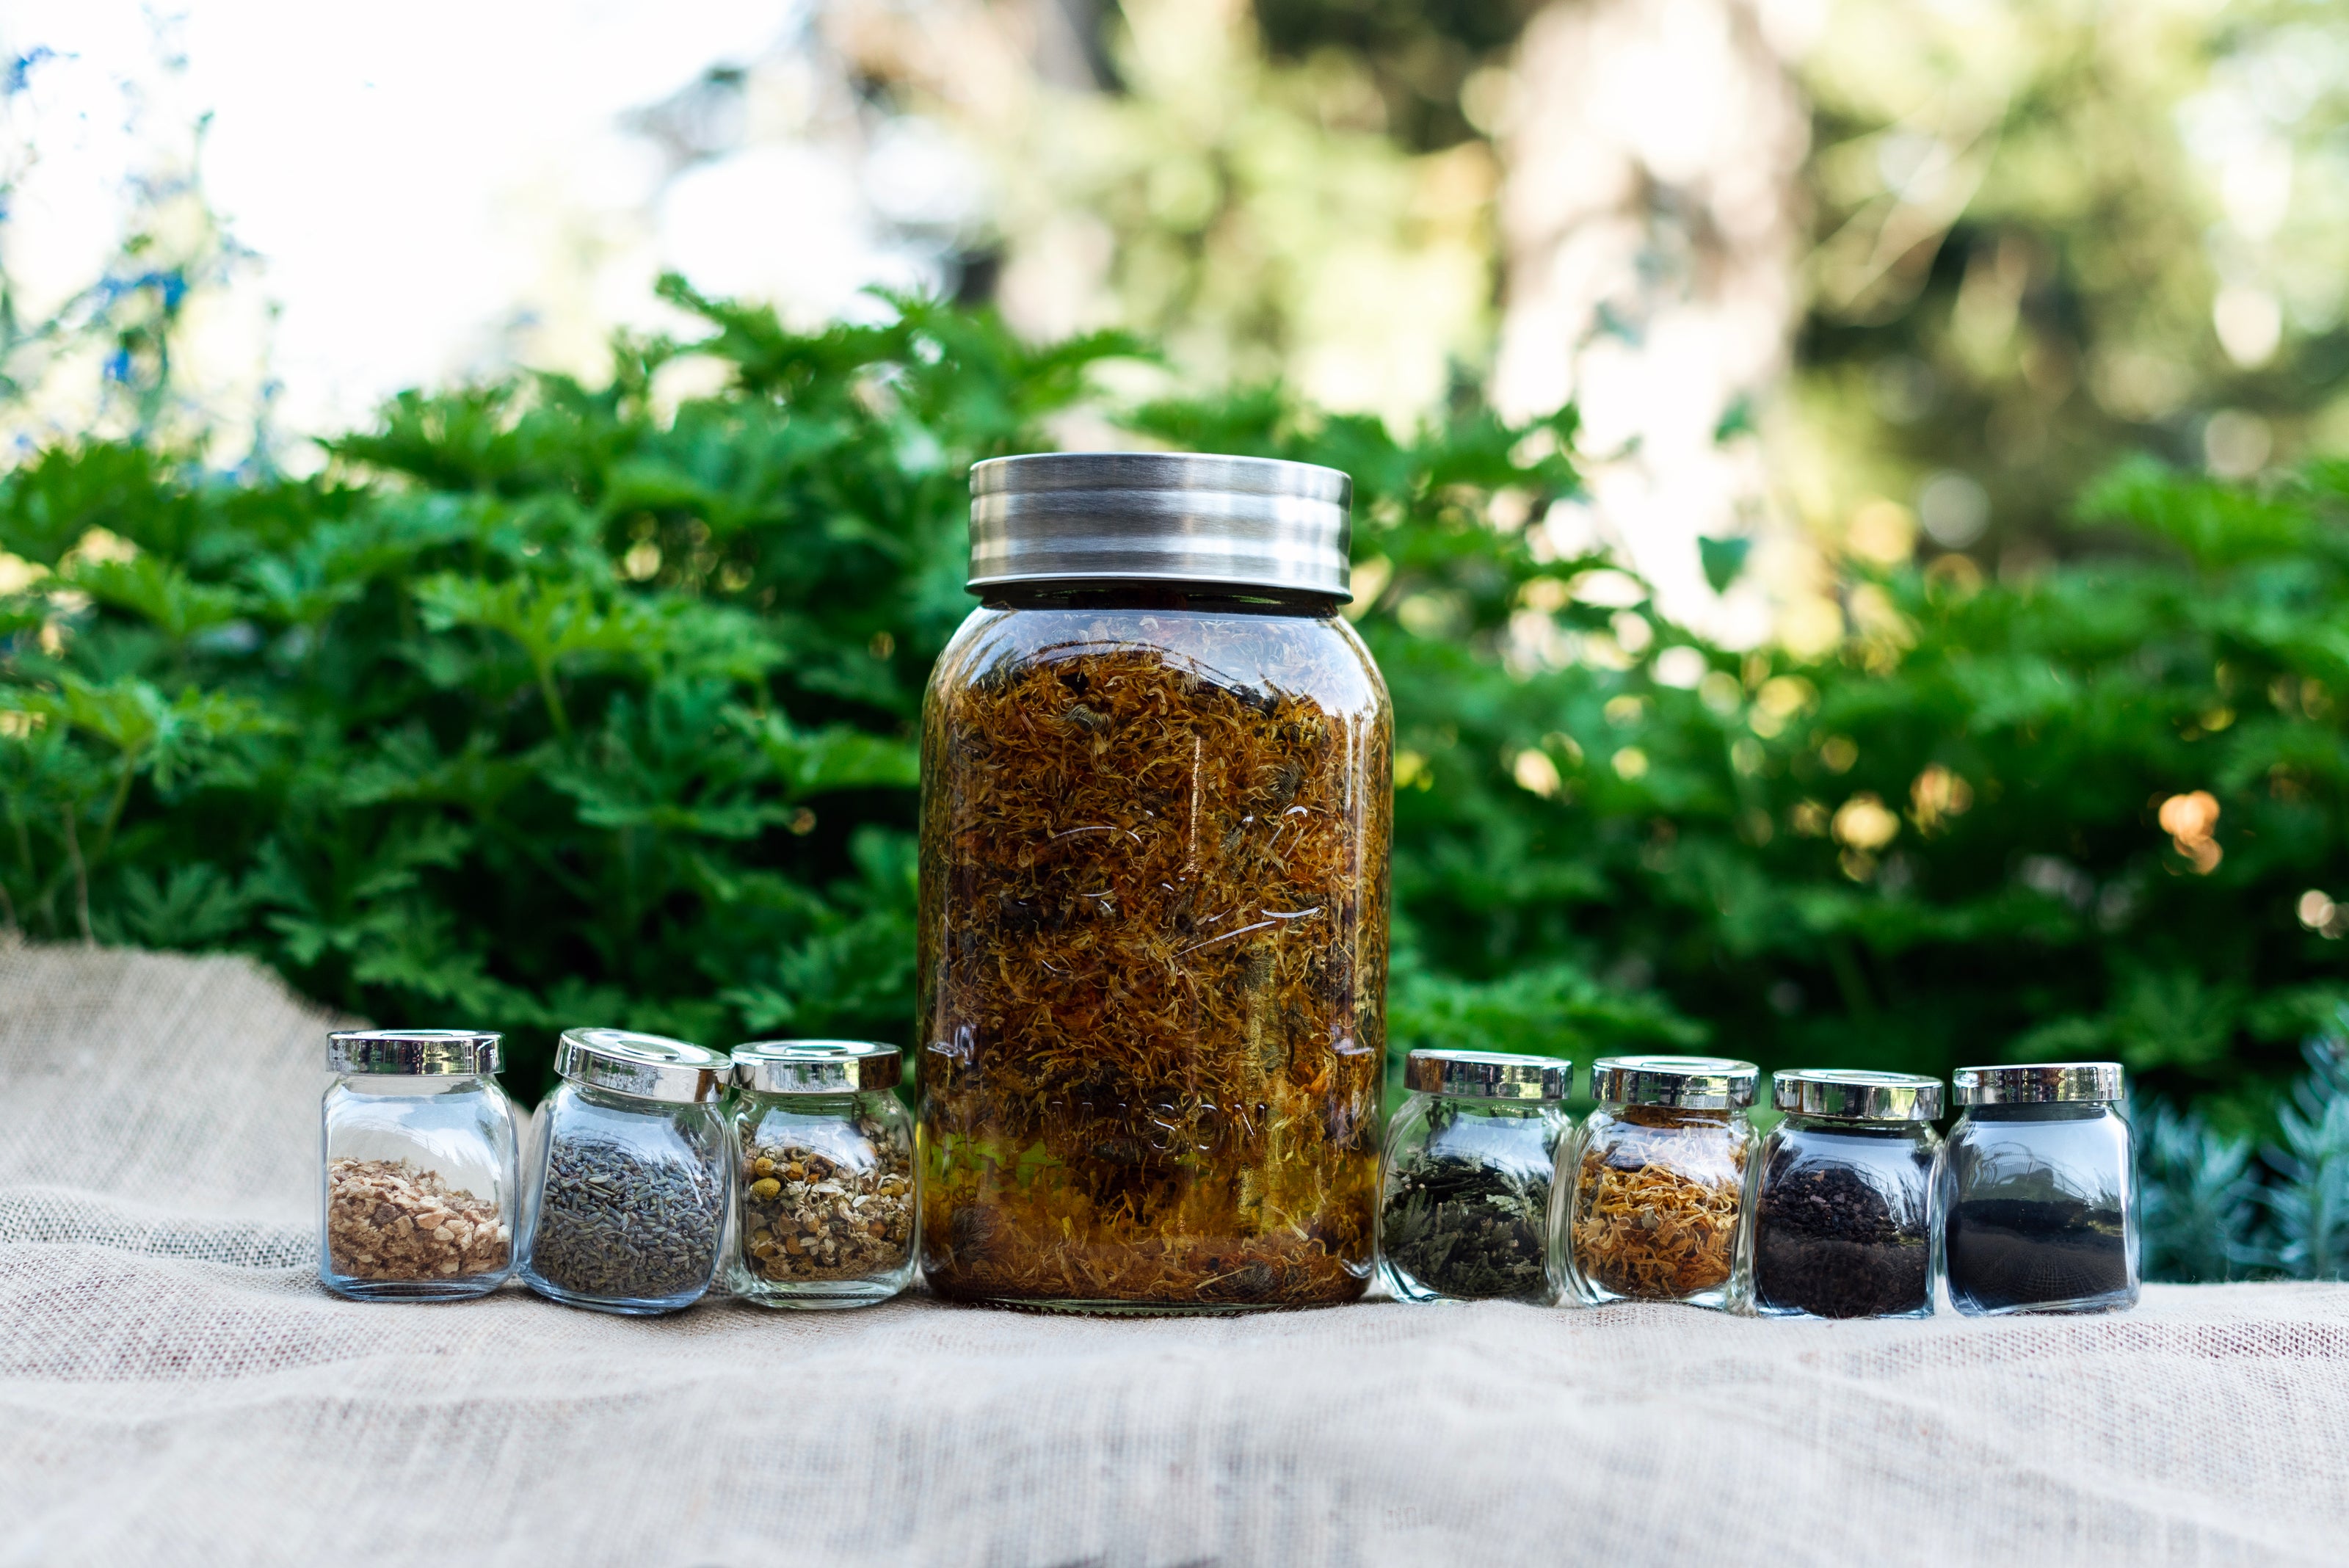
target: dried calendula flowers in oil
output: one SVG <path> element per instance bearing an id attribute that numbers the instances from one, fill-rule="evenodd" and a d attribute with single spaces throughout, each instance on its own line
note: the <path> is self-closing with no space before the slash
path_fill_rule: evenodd
<path id="1" fill-rule="evenodd" d="M 842 1147 L 813 1147 L 800 1142 L 760 1143 L 746 1147 L 740 1175 L 743 1185 L 742 1249 L 747 1267 L 760 1279 L 779 1282 L 856 1280 L 899 1267 L 913 1243 L 915 1182 L 908 1147 L 878 1121 L 867 1116 L 854 1126 L 860 1136 Z"/>
<path id="2" fill-rule="evenodd" d="M 1568 1241 L 1582 1277 L 1606 1295 L 1659 1301 L 1684 1300 L 1722 1290 L 1730 1281 L 1738 1231 L 1748 1142 L 1742 1120 L 1722 1111 L 1628 1105 L 1594 1117 L 1584 1142 L 1573 1197 Z"/>
<path id="3" fill-rule="evenodd" d="M 1385 981 L 1391 728 L 1383 686 L 1358 639 L 1336 618 L 1182 600 L 1140 609 L 1061 605 L 979 611 L 939 663 L 926 713 L 922 950 L 926 1276 L 943 1294 L 1016 1303 L 1166 1309 L 1294 1305 L 1352 1299 L 1371 1270 Z"/>
<path id="4" fill-rule="evenodd" d="M 411 1162 L 336 1158 L 329 1162 L 326 1232 L 330 1261 L 336 1272 L 359 1281 L 429 1281 L 481 1273 L 505 1267 L 512 1238 L 495 1202 L 448 1186 L 437 1171 L 418 1169 Z"/>

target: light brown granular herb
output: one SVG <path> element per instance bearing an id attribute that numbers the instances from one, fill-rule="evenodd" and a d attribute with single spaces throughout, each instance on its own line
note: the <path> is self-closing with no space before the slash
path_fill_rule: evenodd
<path id="1" fill-rule="evenodd" d="M 1141 1306 L 1293 1305 L 1352 1299 L 1371 1270 L 1385 981 L 1392 725 L 1375 667 L 1343 622 L 1230 608 L 982 611 L 942 659 L 926 712 L 921 986 L 924 1026 L 924 1268 L 934 1289 L 963 1298 Z"/>
<path id="2" fill-rule="evenodd" d="M 746 1148 L 741 1173 L 744 1195 L 741 1246 L 746 1264 L 755 1276 L 777 1282 L 858 1280 L 904 1265 L 914 1241 L 915 1179 L 909 1152 L 901 1138 L 874 1118 L 864 1117 L 855 1126 L 862 1137 L 854 1147 L 820 1150 L 797 1142 L 760 1142 Z"/>
<path id="3" fill-rule="evenodd" d="M 498 1270 L 507 1263 L 512 1237 L 495 1202 L 448 1186 L 435 1170 L 419 1171 L 411 1162 L 336 1158 L 328 1166 L 327 1246 L 332 1268 L 347 1278 L 376 1281 L 442 1280 Z"/>
<path id="4" fill-rule="evenodd" d="M 1730 1279 L 1740 1212 L 1747 1141 L 1724 1113 L 1634 1106 L 1612 1111 L 1612 1126 L 1593 1128 L 1582 1156 L 1571 1220 L 1571 1241 L 1578 1267 L 1587 1277 L 1615 1295 L 1649 1300 L 1678 1300 L 1719 1288 Z"/>

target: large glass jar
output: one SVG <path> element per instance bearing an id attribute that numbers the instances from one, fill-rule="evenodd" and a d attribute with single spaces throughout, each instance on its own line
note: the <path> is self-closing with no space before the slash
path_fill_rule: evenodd
<path id="1" fill-rule="evenodd" d="M 501 1035 L 448 1029 L 337 1032 L 329 1038 L 327 1064 L 336 1075 L 322 1104 L 319 1274 L 326 1288 L 353 1299 L 437 1301 L 480 1296 L 496 1289 L 512 1272 L 518 1187 L 515 1119 L 512 1104 L 497 1083 Z"/>
<path id="2" fill-rule="evenodd" d="M 1349 480 L 1334 471 L 1260 460 L 1157 454 L 1077 454 L 999 460 L 973 469 L 972 587 L 985 597 L 938 661 L 925 703 L 920 924 L 924 1274 L 951 1299 L 1102 1312 L 1226 1311 L 1340 1303 L 1360 1295 L 1372 1270 L 1386 974 L 1392 725 L 1385 687 L 1367 650 L 1343 619 Z"/>
<path id="3" fill-rule="evenodd" d="M 892 1091 L 899 1079 L 903 1056 L 895 1045 L 849 1041 L 790 1040 L 744 1044 L 731 1053 L 737 1094 L 731 1117 L 738 1161 L 736 1240 L 728 1279 L 734 1296 L 768 1307 L 853 1308 L 885 1300 L 905 1288 L 914 1272 L 918 1189 L 910 1116 Z"/>
<path id="4" fill-rule="evenodd" d="M 1574 1124 L 1564 1104 L 1571 1085 L 1572 1064 L 1562 1059 L 1463 1050 L 1421 1050 L 1409 1053 L 1403 1073 L 1411 1096 L 1390 1121 L 1381 1166 L 1379 1235 L 1381 1278 L 1398 1299 L 1413 1302 L 1493 1299 L 1547 1303 L 1550 1193 L 1557 1147 Z"/>
<path id="5" fill-rule="evenodd" d="M 521 1277 L 534 1292 L 561 1303 L 629 1315 L 677 1311 L 701 1299 L 717 1275 L 730 1203 L 733 1161 L 720 1100 L 732 1076 L 729 1056 L 690 1043 L 610 1028 L 581 1028 L 562 1034 L 554 1064 L 564 1081 L 537 1108 L 523 1217 Z"/>
<path id="6" fill-rule="evenodd" d="M 2123 1069 L 2112 1062 L 1960 1068 L 1951 1080 L 1961 1115 L 1951 1132 L 1944 1165 L 1944 1256 L 1951 1304 L 1969 1316 L 2032 1312 L 2095 1312 L 2133 1306 L 2140 1292 L 2132 1132 L 2120 1106 L 2125 1094 Z"/>
<path id="7" fill-rule="evenodd" d="M 1933 1077 L 1854 1070 L 1798 1070 L 1774 1074 L 1773 1100 L 1784 1117 L 1763 1139 L 1752 1167 L 1740 1269 L 1746 1300 L 1759 1316 L 1925 1317 L 1932 1313 L 1935 1190 L 1940 1140 L 1931 1123 L 1942 1113 L 1942 1084 Z"/>
<path id="8" fill-rule="evenodd" d="M 1561 1148 L 1553 1194 L 1552 1272 L 1562 1294 L 1584 1305 L 1627 1300 L 1683 1303 L 1718 1308 L 1729 1305 L 1748 1158 L 1755 1135 L 1748 1115 L 1758 1084 L 1758 1068 L 1750 1062 L 1700 1056 L 1643 1055 L 1601 1058 L 1592 1065 L 1591 1092 L 1599 1104 L 1574 1139 Z"/>

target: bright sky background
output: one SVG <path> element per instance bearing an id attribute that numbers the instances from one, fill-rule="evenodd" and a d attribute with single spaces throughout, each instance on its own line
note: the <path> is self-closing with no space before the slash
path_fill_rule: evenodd
<path id="1" fill-rule="evenodd" d="M 841 130 L 840 95 L 807 60 L 798 0 L 415 0 L 397 7 L 281 0 L 9 0 L 0 10 L 0 62 L 48 49 L 7 106 L 4 152 L 29 164 L 0 241 L 34 315 L 95 280 L 119 234 L 136 176 L 185 165 L 192 126 L 208 113 L 200 171 L 210 202 L 255 259 L 232 302 L 214 307 L 197 335 L 203 373 L 219 381 L 266 365 L 282 384 L 276 417 L 285 429 L 311 432 L 359 421 L 386 392 L 521 359 L 588 370 L 610 325 L 657 320 L 648 286 L 665 265 L 713 289 L 764 294 L 809 315 L 848 308 L 867 282 L 908 281 L 919 266 L 875 214 Z M 678 170 L 624 118 L 692 86 L 713 65 L 761 66 L 769 138 L 733 156 Z"/>

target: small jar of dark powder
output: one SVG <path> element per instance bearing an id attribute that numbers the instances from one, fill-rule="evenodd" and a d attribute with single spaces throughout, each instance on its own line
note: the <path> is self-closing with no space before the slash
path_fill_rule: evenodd
<path id="1" fill-rule="evenodd" d="M 1856 1070 L 1797 1070 L 1774 1074 L 1773 1100 L 1785 1116 L 1767 1135 L 1748 1170 L 1751 1188 L 1741 1249 L 1739 1293 L 1758 1315 L 1839 1318 L 1928 1316 L 1933 1310 L 1932 1213 L 1940 1142 L 1931 1124 L 1942 1111 L 1943 1085 L 1935 1078 Z"/>
<path id="2" fill-rule="evenodd" d="M 519 1272 L 531 1289 L 559 1303 L 624 1314 L 645 1314 L 675 1311 L 698 1301 L 716 1277 L 730 1207 L 733 1162 L 719 1102 L 731 1076 L 728 1055 L 689 1043 L 620 1030 L 586 1027 L 564 1032 L 555 1065 L 564 1081 L 538 1108 L 535 1157 L 529 1170 Z"/>
<path id="3" fill-rule="evenodd" d="M 1408 1056 L 1404 1077 L 1413 1093 L 1391 1122 L 1384 1147 L 1378 1240 L 1382 1278 L 1396 1298 L 1414 1302 L 1495 1299 L 1546 1303 L 1552 1296 L 1545 1276 L 1551 1186 L 1557 1145 L 1573 1124 L 1563 1104 L 1571 1085 L 1571 1063 L 1558 1058 L 1467 1051 L 1422 1050 Z"/>
<path id="4" fill-rule="evenodd" d="M 2119 1106 L 2125 1092 L 2123 1068 L 2114 1062 L 1961 1067 L 1953 1076 L 1954 1097 L 1963 1112 L 1950 1134 L 1943 1181 L 1945 1271 L 1953 1305 L 1971 1316 L 2030 1312 L 2095 1312 L 2133 1306 L 2139 1292 L 2132 1134 Z"/>

